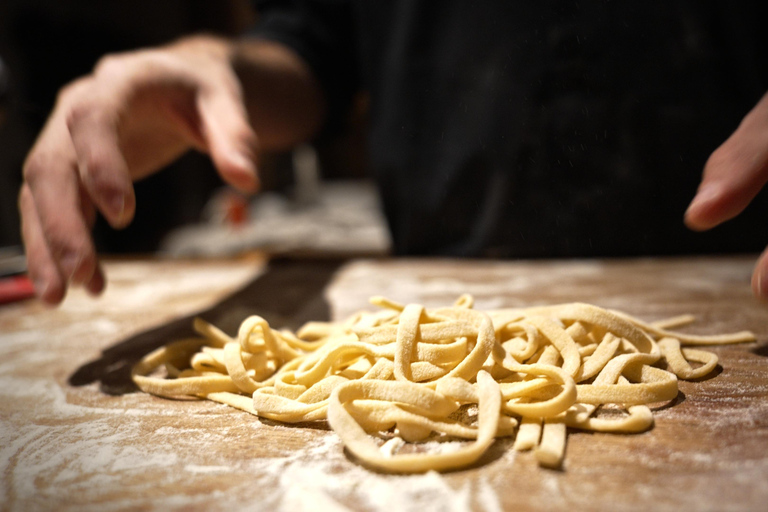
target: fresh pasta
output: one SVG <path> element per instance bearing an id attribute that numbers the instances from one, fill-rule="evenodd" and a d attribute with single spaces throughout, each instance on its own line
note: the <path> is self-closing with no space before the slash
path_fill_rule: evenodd
<path id="1" fill-rule="evenodd" d="M 165 397 L 191 396 L 210 399 L 274 421 L 297 423 L 327 420 L 349 451 L 363 464 L 379 470 L 403 473 L 461 468 L 477 461 L 498 436 L 515 436 L 513 450 L 531 450 L 541 466 L 557 468 L 563 463 L 568 428 L 602 432 L 638 433 L 650 428 L 654 422 L 650 405 L 671 401 L 678 396 L 678 379 L 697 379 L 708 375 L 717 366 L 717 355 L 686 346 L 755 341 L 754 335 L 748 331 L 716 336 L 689 335 L 671 330 L 693 322 L 693 316 L 677 317 L 649 324 L 624 313 L 579 303 L 484 312 L 474 309 L 472 296 L 464 295 L 452 307 L 429 309 L 417 304 L 403 305 L 378 296 L 371 299 L 378 312 L 359 312 L 343 322 L 309 322 L 296 333 L 274 329 L 262 317 L 252 316 L 243 321 L 235 338 L 199 318 L 193 324 L 200 337 L 173 342 L 145 356 L 133 369 L 132 378 L 142 391 Z M 458 450 L 423 450 L 423 440 L 466 439 Z M 600 414 L 608 406 L 612 414 Z"/>

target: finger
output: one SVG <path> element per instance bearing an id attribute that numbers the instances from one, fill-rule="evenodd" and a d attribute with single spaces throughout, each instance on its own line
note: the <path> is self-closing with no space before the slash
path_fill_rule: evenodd
<path id="1" fill-rule="evenodd" d="M 79 179 L 75 168 L 73 151 L 70 146 L 55 145 L 59 150 L 55 152 L 42 148 L 34 149 L 27 161 L 24 171 L 25 178 L 39 224 L 39 228 L 51 259 L 55 263 L 64 282 L 70 281 L 74 284 L 83 284 L 91 279 L 96 269 L 96 257 L 89 230 L 81 209 L 81 200 L 79 192 Z M 58 136 L 54 133 L 46 141 L 51 144 Z"/>
<path id="2" fill-rule="evenodd" d="M 95 98 L 81 101 L 70 111 L 67 120 L 67 126 L 75 150 L 79 175 L 82 183 L 93 203 L 113 228 L 122 228 L 129 224 L 135 212 L 135 197 L 132 182 L 126 161 L 120 149 L 118 130 L 116 102 L 108 98 Z"/>
<path id="3" fill-rule="evenodd" d="M 46 244 L 31 192 L 27 185 L 23 185 L 19 197 L 19 209 L 21 216 L 21 230 L 27 256 L 28 273 L 34 285 L 36 294 L 40 299 L 49 304 L 57 304 L 64 298 L 66 284 Z"/>
<path id="4" fill-rule="evenodd" d="M 96 221 L 96 211 L 92 201 L 90 199 L 87 191 L 81 182 L 79 186 L 80 209 L 84 220 L 89 229 L 93 229 Z"/>
<path id="5" fill-rule="evenodd" d="M 105 276 L 103 270 L 100 265 L 97 264 L 96 268 L 93 275 L 89 281 L 84 284 L 85 288 L 90 294 L 95 296 L 101 294 L 105 287 L 106 281 Z"/>
<path id="6" fill-rule="evenodd" d="M 202 91 L 199 97 L 198 104 L 204 137 L 210 154 L 218 171 L 224 180 L 237 188 L 247 192 L 255 192 L 258 188 L 259 182 L 255 162 L 257 151 L 256 136 L 249 124 L 246 110 L 238 90 L 225 87 L 217 87 Z"/>
<path id="7" fill-rule="evenodd" d="M 692 229 L 703 230 L 711 228 L 740 214 L 768 181 L 768 94 L 766 94 L 752 111 L 747 115 L 734 133 L 714 152 L 706 163 L 702 181 L 694 198 L 685 215 L 685 224 Z"/>
<path id="8" fill-rule="evenodd" d="M 753 273 L 751 285 L 752 285 L 753 294 L 761 300 L 768 302 L 768 248 L 761 255 L 758 260 Z"/>
<path id="9" fill-rule="evenodd" d="M 106 280 L 103 270 L 97 260 L 95 270 L 90 280 L 84 283 L 84 287 L 90 294 L 95 296 L 101 294 L 105 288 Z M 81 199 L 81 210 L 85 221 L 88 227 L 92 229 L 96 220 L 96 211 L 84 188 L 81 183 L 80 197 Z"/>

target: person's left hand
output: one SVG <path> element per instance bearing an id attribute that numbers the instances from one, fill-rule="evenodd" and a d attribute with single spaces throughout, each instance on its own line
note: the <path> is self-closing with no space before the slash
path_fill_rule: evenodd
<path id="1" fill-rule="evenodd" d="M 734 133 L 719 147 L 712 153 L 705 166 L 701 183 L 696 194 L 685 215 L 685 223 L 691 229 L 701 231 L 714 227 L 740 214 L 768 181 L 768 94 L 766 94 L 742 121 Z M 762 300 L 768 301 L 768 248 L 761 255 L 755 267 L 752 278 L 753 293 Z"/>

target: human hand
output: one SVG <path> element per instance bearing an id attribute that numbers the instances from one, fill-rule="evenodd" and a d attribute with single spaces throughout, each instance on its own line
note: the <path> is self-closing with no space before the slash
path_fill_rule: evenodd
<path id="1" fill-rule="evenodd" d="M 38 295 L 46 303 L 55 304 L 63 300 L 68 284 L 81 285 L 94 294 L 101 292 L 105 283 L 90 232 L 98 209 L 113 228 L 123 228 L 131 222 L 136 207 L 132 182 L 158 170 L 191 148 L 209 153 L 223 180 L 244 191 L 255 191 L 259 185 L 255 166 L 256 137 L 249 123 L 239 81 L 232 68 L 228 43 L 214 38 L 196 37 L 163 48 L 139 51 L 105 57 L 90 75 L 73 82 L 62 90 L 52 113 L 26 160 L 19 202 L 28 269 Z"/>
<path id="2" fill-rule="evenodd" d="M 694 198 L 685 215 L 685 223 L 689 228 L 699 231 L 707 230 L 740 214 L 768 181 L 768 94 L 766 94 L 742 121 L 736 131 L 719 147 L 712 153 L 705 166 L 702 181 Z M 768 249 L 761 254 L 755 267 L 752 278 L 752 289 L 754 294 L 762 300 L 768 301 Z"/>

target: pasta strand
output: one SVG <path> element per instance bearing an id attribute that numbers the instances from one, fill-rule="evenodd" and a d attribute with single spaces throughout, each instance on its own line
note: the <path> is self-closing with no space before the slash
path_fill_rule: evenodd
<path id="1" fill-rule="evenodd" d="M 717 355 L 683 345 L 752 342 L 756 337 L 747 331 L 715 336 L 689 335 L 670 330 L 694 321 L 690 314 L 648 324 L 627 314 L 579 303 L 484 312 L 473 309 L 473 297 L 463 294 L 452 307 L 431 310 L 417 304 L 404 305 L 378 296 L 370 301 L 382 309 L 376 312 L 359 312 L 343 322 L 309 322 L 296 333 L 275 330 L 259 315 L 244 319 L 235 338 L 199 318 L 193 326 L 202 337 L 175 341 L 150 353 L 134 366 L 131 377 L 142 391 L 165 397 L 196 397 L 212 400 L 265 418 L 290 423 L 327 420 L 348 449 L 362 464 L 379 470 L 404 473 L 454 469 L 476 463 L 497 437 L 515 435 L 514 450 L 532 450 L 541 467 L 558 468 L 563 464 L 568 428 L 599 432 L 636 433 L 653 427 L 653 414 L 648 405 L 673 400 L 678 396 L 678 379 L 698 379 L 711 375 L 718 362 Z M 411 444 L 427 439 L 453 439 L 467 440 L 457 451 L 424 451 Z M 602 413 L 604 406 L 618 411 L 608 415 Z"/>

